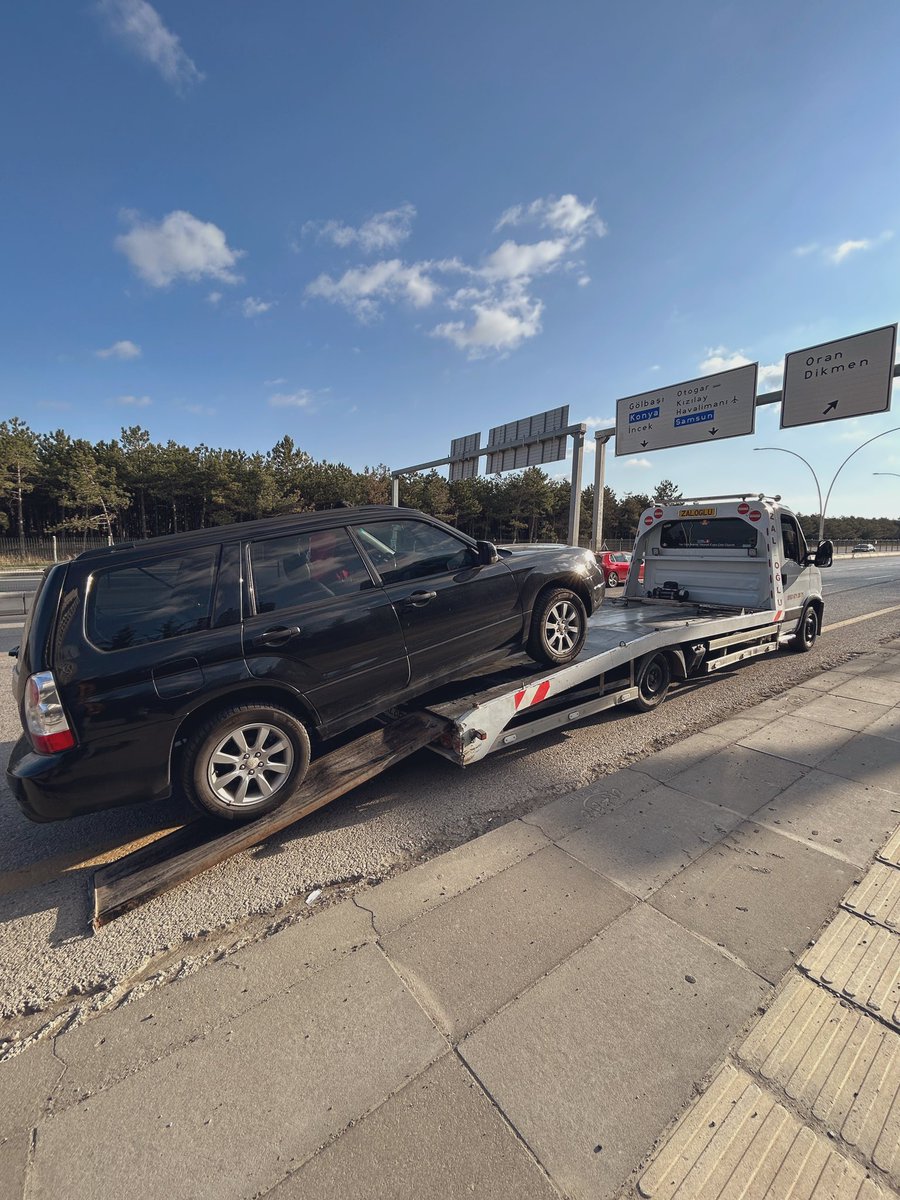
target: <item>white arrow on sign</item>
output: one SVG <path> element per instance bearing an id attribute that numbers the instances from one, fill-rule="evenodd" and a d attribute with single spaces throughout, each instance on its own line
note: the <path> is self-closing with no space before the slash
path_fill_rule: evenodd
<path id="1" fill-rule="evenodd" d="M 895 324 L 786 354 L 781 414 L 781 429 L 890 410 L 897 329 Z"/>
<path id="2" fill-rule="evenodd" d="M 615 450 L 616 456 L 630 455 L 701 442 L 710 443 L 728 438 L 752 434 L 754 429 L 758 363 L 752 363 L 737 368 L 617 400 Z"/>

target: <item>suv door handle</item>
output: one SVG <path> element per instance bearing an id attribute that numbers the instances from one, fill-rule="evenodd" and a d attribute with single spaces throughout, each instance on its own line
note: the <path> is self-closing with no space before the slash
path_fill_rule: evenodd
<path id="1" fill-rule="evenodd" d="M 416 608 L 424 607 L 432 601 L 436 599 L 437 595 L 436 591 L 417 591 L 410 594 L 402 603 L 402 607 L 407 608 L 413 607 Z"/>
<path id="2" fill-rule="evenodd" d="M 266 646 L 275 647 L 280 646 L 285 644 L 294 637 L 300 635 L 302 631 L 300 627 L 289 627 L 280 626 L 276 627 L 272 627 L 263 632 L 257 639 L 257 643 Z"/>

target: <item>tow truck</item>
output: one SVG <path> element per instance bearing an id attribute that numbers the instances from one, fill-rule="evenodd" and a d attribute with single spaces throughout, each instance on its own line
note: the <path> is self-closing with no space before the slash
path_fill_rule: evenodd
<path id="1" fill-rule="evenodd" d="M 642 514 L 624 589 L 592 615 L 585 647 L 573 663 L 549 670 L 521 657 L 418 700 L 411 707 L 384 715 L 378 728 L 317 759 L 298 792 L 278 809 L 245 826 L 225 831 L 214 821 L 203 818 L 98 870 L 94 877 L 94 927 L 98 926 L 294 823 L 426 746 L 462 767 L 470 767 L 492 753 L 625 704 L 647 713 L 663 702 L 673 682 L 708 675 L 740 662 L 787 648 L 804 653 L 812 648 L 824 622 L 821 569 L 831 566 L 834 546 L 826 540 L 811 552 L 796 515 L 776 497 L 750 492 L 651 504 Z"/>

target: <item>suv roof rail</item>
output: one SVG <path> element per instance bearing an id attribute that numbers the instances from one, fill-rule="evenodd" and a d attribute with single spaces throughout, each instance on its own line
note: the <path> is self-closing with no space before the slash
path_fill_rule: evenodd
<path id="1" fill-rule="evenodd" d="M 685 497 L 678 500 L 661 502 L 660 500 L 653 503 L 682 504 L 698 503 L 715 500 L 739 500 L 744 501 L 752 499 L 760 501 L 771 500 L 778 503 L 781 499 L 781 495 L 770 496 L 754 491 L 749 491 L 742 493 L 736 493 L 720 495 L 693 497 L 689 498 Z"/>
<path id="2" fill-rule="evenodd" d="M 132 549 L 134 548 L 135 543 L 131 541 L 114 544 L 102 547 L 95 547 L 82 551 L 79 555 L 75 556 L 77 560 L 82 560 L 96 558 L 101 558 L 117 552 Z"/>

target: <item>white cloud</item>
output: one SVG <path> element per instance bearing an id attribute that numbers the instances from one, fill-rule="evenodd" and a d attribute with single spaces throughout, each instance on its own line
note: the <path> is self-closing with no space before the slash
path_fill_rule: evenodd
<path id="1" fill-rule="evenodd" d="M 244 252 L 228 246 L 225 233 L 212 222 L 203 222 L 186 211 L 175 210 L 158 222 L 143 221 L 133 212 L 123 213 L 124 218 L 131 222 L 131 229 L 116 238 L 115 245 L 128 259 L 135 271 L 152 287 L 165 287 L 180 278 L 196 281 L 209 277 L 231 285 L 240 281 L 233 269 Z"/>
<path id="2" fill-rule="evenodd" d="M 113 358 L 125 360 L 133 359 L 141 356 L 142 352 L 140 346 L 128 339 L 117 341 L 108 347 L 95 351 L 95 356 L 102 359 L 108 359 Z"/>
<path id="3" fill-rule="evenodd" d="M 287 379 L 283 377 L 276 377 L 278 378 L 269 379 L 264 381 L 264 386 L 269 387 L 277 387 L 282 386 L 287 383 Z"/>
<path id="4" fill-rule="evenodd" d="M 223 293 L 219 291 L 211 291 L 206 298 L 208 303 L 214 306 L 218 305 L 221 301 L 223 297 Z"/>
<path id="5" fill-rule="evenodd" d="M 734 369 L 748 364 L 752 361 L 741 352 L 731 352 L 724 346 L 707 349 L 707 357 L 698 365 L 702 374 L 711 374 Z M 759 365 L 758 370 L 757 386 L 760 393 L 780 389 L 783 375 L 783 362 Z"/>
<path id="6" fill-rule="evenodd" d="M 571 238 L 590 233 L 602 237 L 607 231 L 606 225 L 596 214 L 596 200 L 584 205 L 574 194 L 569 193 L 559 197 L 551 196 L 533 201 L 528 205 L 517 205 L 505 211 L 495 226 L 495 230 L 522 224 L 529 220 L 535 221 L 542 226 Z"/>
<path id="7" fill-rule="evenodd" d="M 611 428 L 615 426 L 615 416 L 597 418 L 593 417 L 587 418 L 584 422 L 589 429 L 604 428 Z"/>
<path id="8" fill-rule="evenodd" d="M 559 198 L 552 196 L 506 211 L 496 228 L 531 221 L 551 230 L 555 236 L 532 242 L 505 241 L 475 266 L 454 258 L 407 263 L 399 259 L 382 260 L 371 265 L 353 267 L 337 278 L 324 273 L 310 283 L 305 294 L 344 305 L 364 322 L 378 317 L 383 303 L 405 301 L 420 309 L 439 303 L 460 319 L 442 321 L 431 329 L 431 335 L 445 339 L 472 358 L 508 353 L 540 332 L 545 303 L 533 294 L 532 281 L 558 269 L 579 273 L 579 286 L 585 286 L 591 281 L 576 255 L 589 236 L 601 236 L 607 230 L 596 214 L 596 203 L 585 204 L 569 193 Z M 331 223 L 304 227 L 304 233 L 313 230 L 342 244 L 363 243 L 360 230 Z M 440 277 L 461 277 L 462 286 L 452 287 Z"/>
<path id="9" fill-rule="evenodd" d="M 823 245 L 817 242 L 810 243 L 796 247 L 792 252 L 796 257 L 805 257 L 815 253 L 820 253 L 825 260 L 833 265 L 839 265 L 851 256 L 863 251 L 868 251 L 886 243 L 892 239 L 894 235 L 893 230 L 886 230 L 876 237 L 870 238 L 847 239 L 835 245 Z"/>
<path id="10" fill-rule="evenodd" d="M 433 301 L 440 287 L 425 273 L 432 264 L 426 263 L 407 265 L 398 259 L 380 261 L 367 267 L 349 269 L 337 280 L 326 274 L 321 275 L 306 288 L 307 295 L 326 299 L 343 305 L 352 311 L 363 321 L 373 320 L 380 311 L 379 301 L 404 299 L 417 308 L 428 307 Z"/>
<path id="11" fill-rule="evenodd" d="M 204 77 L 184 50 L 178 37 L 167 28 L 155 8 L 145 0 L 98 0 L 97 7 L 110 29 L 132 52 L 155 67 L 166 82 L 181 94 L 191 85 L 202 81 Z"/>
<path id="12" fill-rule="evenodd" d="M 153 400 L 148 396 L 122 395 L 115 400 L 117 404 L 128 407 L 136 407 L 143 408 L 151 405 Z"/>
<path id="13" fill-rule="evenodd" d="M 634 458 L 626 461 L 624 465 L 625 467 L 646 469 L 652 467 L 651 461 L 646 458 Z"/>
<path id="14" fill-rule="evenodd" d="M 334 219 L 322 222 L 312 221 L 306 222 L 301 230 L 304 235 L 312 234 L 343 248 L 357 244 L 365 254 L 394 248 L 409 237 L 416 214 L 416 206 L 407 202 L 394 209 L 375 214 L 368 218 L 357 228 Z"/>
<path id="15" fill-rule="evenodd" d="M 568 250 L 568 242 L 564 239 L 558 239 L 529 244 L 520 244 L 513 241 L 506 241 L 498 249 L 488 256 L 478 274 L 489 281 L 504 281 L 530 277 L 550 270 L 558 264 Z"/>
<path id="16" fill-rule="evenodd" d="M 271 310 L 274 306 L 275 302 L 265 302 L 258 298 L 252 297 L 248 297 L 243 301 L 242 308 L 244 316 L 248 318 L 259 316 Z"/>
<path id="17" fill-rule="evenodd" d="M 187 404 L 184 407 L 187 412 L 193 415 L 202 416 L 214 416 L 217 410 L 213 407 L 200 404 Z"/>
<path id="18" fill-rule="evenodd" d="M 658 364 L 654 364 L 648 369 L 652 372 L 657 372 L 661 370 L 661 366 Z"/>
<path id="19" fill-rule="evenodd" d="M 308 389 L 300 389 L 291 393 L 276 393 L 269 398 L 269 404 L 273 407 L 310 408 L 314 400 L 314 393 Z"/>
<path id="20" fill-rule="evenodd" d="M 471 358 L 480 358 L 492 352 L 511 352 L 523 342 L 540 332 L 543 306 L 540 300 L 533 299 L 522 291 L 515 290 L 493 303 L 475 303 L 472 308 L 474 321 L 468 325 L 462 321 L 446 322 L 432 329 L 432 335 L 448 339 Z"/>

